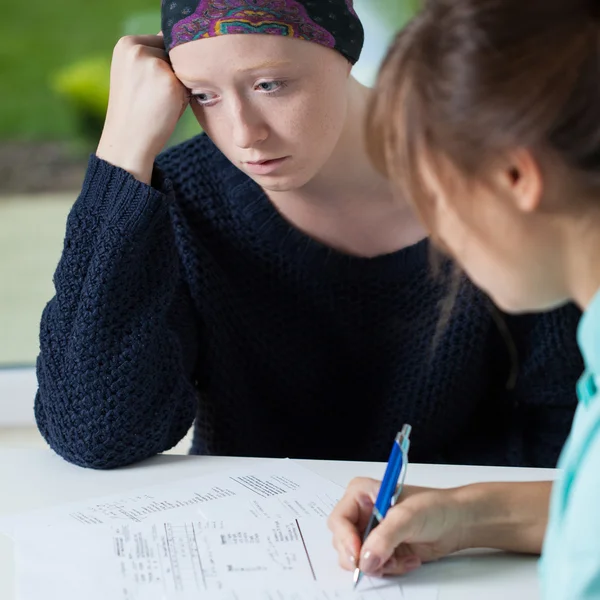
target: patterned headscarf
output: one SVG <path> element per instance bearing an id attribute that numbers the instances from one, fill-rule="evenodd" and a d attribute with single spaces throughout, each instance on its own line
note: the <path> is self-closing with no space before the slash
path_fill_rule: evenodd
<path id="1" fill-rule="evenodd" d="M 168 52 L 176 46 L 194 40 L 230 34 L 265 34 L 286 36 L 314 42 L 339 51 L 353 64 L 359 59 L 364 40 L 363 27 L 353 7 L 353 0 L 162 0 L 161 18 L 165 45 Z"/>

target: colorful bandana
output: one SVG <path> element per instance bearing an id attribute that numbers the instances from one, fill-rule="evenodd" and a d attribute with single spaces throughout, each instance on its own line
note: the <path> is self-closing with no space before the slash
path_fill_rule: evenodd
<path id="1" fill-rule="evenodd" d="M 229 34 L 265 34 L 286 36 L 314 42 L 339 51 L 353 64 L 359 59 L 364 40 L 363 27 L 353 7 L 353 0 L 162 0 L 161 18 L 164 38 L 167 51 L 178 45 L 195 40 Z"/>

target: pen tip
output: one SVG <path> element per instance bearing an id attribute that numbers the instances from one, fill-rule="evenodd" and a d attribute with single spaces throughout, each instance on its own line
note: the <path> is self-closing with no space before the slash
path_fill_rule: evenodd
<path id="1" fill-rule="evenodd" d="M 361 572 L 359 568 L 356 568 L 354 572 L 353 581 L 354 585 L 353 587 L 355 590 L 361 578 Z"/>

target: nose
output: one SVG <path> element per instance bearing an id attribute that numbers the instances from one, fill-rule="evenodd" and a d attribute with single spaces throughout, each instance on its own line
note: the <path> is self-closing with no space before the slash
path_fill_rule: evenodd
<path id="1" fill-rule="evenodd" d="M 231 118 L 233 139 L 234 143 L 241 149 L 247 149 L 258 145 L 266 140 L 268 136 L 268 126 L 261 112 L 251 105 L 250 102 L 241 102 L 233 107 Z"/>

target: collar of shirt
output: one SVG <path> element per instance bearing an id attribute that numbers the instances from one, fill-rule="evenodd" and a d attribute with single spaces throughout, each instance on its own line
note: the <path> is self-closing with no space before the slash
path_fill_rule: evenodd
<path id="1" fill-rule="evenodd" d="M 581 401 L 585 404 L 589 404 L 596 395 L 600 386 L 600 289 L 594 297 L 582 317 L 578 327 L 577 338 L 583 357 L 586 369 L 578 383 L 578 395 Z"/>

